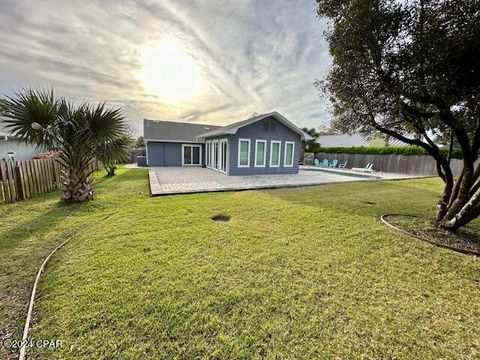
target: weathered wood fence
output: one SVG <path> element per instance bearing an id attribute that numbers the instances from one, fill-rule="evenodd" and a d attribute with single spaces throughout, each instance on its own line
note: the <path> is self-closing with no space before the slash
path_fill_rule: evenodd
<path id="1" fill-rule="evenodd" d="M 425 155 L 387 155 L 365 154 L 346 154 L 324 153 L 315 153 L 315 159 L 322 160 L 327 158 L 330 162 L 335 158 L 341 163 L 348 161 L 346 168 L 359 167 L 364 167 L 369 163 L 373 163 L 373 169 L 376 171 L 415 175 L 437 175 L 436 164 L 435 160 L 431 156 Z M 451 164 L 452 170 L 455 175 L 459 173 L 462 165 L 462 161 L 457 159 L 452 159 Z"/>
<path id="2" fill-rule="evenodd" d="M 57 161 L 53 159 L 32 160 L 20 161 L 12 161 L 0 159 L 0 204 L 11 203 L 30 198 L 38 194 L 42 194 L 62 186 L 62 176 L 63 166 Z M 98 169 L 98 163 L 92 164 L 92 170 Z"/>

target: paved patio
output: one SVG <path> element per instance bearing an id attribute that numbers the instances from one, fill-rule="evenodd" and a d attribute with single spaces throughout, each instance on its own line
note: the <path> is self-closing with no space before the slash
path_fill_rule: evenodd
<path id="1" fill-rule="evenodd" d="M 298 174 L 284 175 L 229 176 L 209 169 L 197 167 L 163 167 L 161 168 L 149 168 L 149 176 L 151 192 L 152 196 L 209 192 L 235 191 L 244 190 L 311 186 L 332 183 L 336 183 L 356 181 L 364 181 L 384 179 L 390 179 L 409 178 L 409 175 L 389 174 L 375 174 L 372 178 L 365 174 L 352 173 L 351 171 L 345 171 L 345 175 L 338 171 L 330 171 L 326 169 L 322 171 L 312 167 L 302 167 Z"/>

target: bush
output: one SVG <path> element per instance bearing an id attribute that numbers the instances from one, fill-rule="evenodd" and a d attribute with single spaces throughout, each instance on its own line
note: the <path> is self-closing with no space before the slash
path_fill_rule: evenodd
<path id="1" fill-rule="evenodd" d="M 362 146 L 358 147 L 319 147 L 315 149 L 317 153 L 327 153 L 350 154 L 363 154 L 386 155 L 429 155 L 423 148 L 415 146 L 399 146 L 377 147 L 369 147 Z M 453 149 L 452 158 L 462 159 L 462 154 L 461 149 Z M 440 151 L 442 155 L 446 157 L 448 153 L 448 148 L 441 148 Z"/>
<path id="2" fill-rule="evenodd" d="M 48 152 L 38 153 L 33 156 L 33 159 L 56 159 L 60 158 L 61 153 L 57 151 L 50 151 Z"/>

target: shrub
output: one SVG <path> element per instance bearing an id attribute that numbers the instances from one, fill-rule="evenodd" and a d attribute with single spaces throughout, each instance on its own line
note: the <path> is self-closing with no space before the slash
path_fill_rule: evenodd
<path id="1" fill-rule="evenodd" d="M 316 149 L 315 153 L 327 153 L 350 154 L 363 154 L 386 155 L 429 155 L 423 148 L 415 146 L 399 146 L 377 147 L 369 147 L 361 146 L 359 147 L 320 147 Z M 462 153 L 460 149 L 454 149 L 452 152 L 452 158 L 461 159 L 462 157 Z M 441 148 L 440 152 L 446 157 L 448 153 L 448 148 Z"/>

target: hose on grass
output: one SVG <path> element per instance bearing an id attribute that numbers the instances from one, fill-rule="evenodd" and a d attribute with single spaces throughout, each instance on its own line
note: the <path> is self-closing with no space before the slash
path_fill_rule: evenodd
<path id="1" fill-rule="evenodd" d="M 419 240 L 427 242 L 436 246 L 464 254 L 480 257 L 480 252 L 472 250 L 463 249 L 439 243 L 430 239 L 412 233 L 406 230 L 397 227 L 386 220 L 389 216 L 403 216 L 416 217 L 415 215 L 395 214 L 391 213 L 381 214 L 380 218 L 383 223 L 393 229 L 399 232 Z"/>
<path id="2" fill-rule="evenodd" d="M 19 353 L 19 360 L 25 360 L 26 353 L 27 347 L 28 336 L 32 314 L 35 301 L 35 297 L 38 283 L 45 267 L 47 263 L 52 256 L 54 254 L 66 244 L 80 233 L 80 230 L 79 230 L 68 238 L 63 242 L 56 247 L 45 259 L 40 267 L 35 279 L 30 298 L 25 324 L 23 332 L 22 340 Z M 95 223 L 95 225 L 109 218 L 113 213 L 104 217 L 98 222 Z"/>

